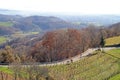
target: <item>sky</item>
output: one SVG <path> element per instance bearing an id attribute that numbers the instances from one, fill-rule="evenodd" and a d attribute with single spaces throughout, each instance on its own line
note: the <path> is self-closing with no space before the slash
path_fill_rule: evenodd
<path id="1" fill-rule="evenodd" d="M 49 12 L 56 13 L 71 14 L 120 14 L 120 0 L 0 0 L 0 9 L 4 9 L 17 10 L 27 11 L 38 12 Z"/>

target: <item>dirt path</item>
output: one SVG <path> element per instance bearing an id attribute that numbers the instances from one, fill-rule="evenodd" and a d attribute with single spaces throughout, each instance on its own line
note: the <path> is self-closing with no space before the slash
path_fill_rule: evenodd
<path id="1" fill-rule="evenodd" d="M 39 64 L 41 65 L 39 66 L 51 66 L 55 65 L 68 64 L 72 62 L 74 62 L 78 61 L 86 56 L 90 55 L 91 54 L 95 51 L 99 49 L 100 48 L 91 48 L 87 50 L 81 54 L 78 55 L 71 58 L 72 59 L 61 60 L 63 61 L 58 61 L 50 63 Z M 120 47 L 107 47 L 105 48 L 101 48 L 105 51 L 107 51 L 113 49 L 120 49 Z"/>
<path id="2" fill-rule="evenodd" d="M 69 63 L 78 61 L 83 58 L 91 54 L 95 51 L 99 49 L 100 48 L 91 48 L 87 50 L 81 54 L 75 56 L 70 59 L 69 59 L 58 61 L 53 62 L 49 63 L 51 62 L 47 63 L 42 63 L 44 64 L 38 63 L 39 66 L 51 66 L 65 64 L 69 64 Z M 106 47 L 101 49 L 105 50 L 103 51 L 107 51 L 113 49 L 120 49 L 120 47 Z M 0 66 L 7 67 L 9 66 L 7 65 L 0 65 Z M 24 64 L 24 66 L 25 66 L 25 65 Z"/>

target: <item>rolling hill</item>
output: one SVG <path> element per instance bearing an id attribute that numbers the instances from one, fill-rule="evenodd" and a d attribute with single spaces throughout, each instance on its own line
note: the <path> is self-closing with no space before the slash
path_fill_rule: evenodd
<path id="1" fill-rule="evenodd" d="M 71 22 L 77 23 L 75 22 L 79 23 L 78 22 L 82 24 L 80 25 L 85 24 L 82 26 L 85 26 L 86 24 L 86 26 L 90 24 L 88 23 L 92 24 L 96 23 L 94 24 L 97 25 L 99 24 L 101 26 L 109 26 L 116 23 L 120 22 L 120 15 L 78 15 L 74 16 L 75 15 L 71 16 L 61 16 L 59 17 L 66 21 Z"/>
<path id="2" fill-rule="evenodd" d="M 63 28 L 72 28 L 76 26 L 70 23 L 60 19 L 56 17 L 52 17 L 51 15 L 51 17 L 39 16 L 29 16 L 31 17 L 27 17 L 20 19 L 18 23 L 16 23 L 14 27 L 17 28 L 21 29 L 19 30 L 27 31 L 34 30 L 32 31 L 41 30 L 46 31 L 51 30 Z"/>
<path id="3" fill-rule="evenodd" d="M 26 32 L 37 31 L 46 31 L 58 29 L 65 28 L 77 28 L 77 25 L 75 25 L 69 22 L 67 22 L 57 17 L 49 16 L 34 16 L 24 17 L 16 15 L 0 15 L 0 26 L 9 27 L 10 25 L 10 28 L 14 28 L 20 31 Z"/>

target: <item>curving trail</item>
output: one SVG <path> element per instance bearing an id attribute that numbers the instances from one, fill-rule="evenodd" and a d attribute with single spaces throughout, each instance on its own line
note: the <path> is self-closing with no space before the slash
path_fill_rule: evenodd
<path id="1" fill-rule="evenodd" d="M 69 63 L 78 61 L 83 58 L 91 54 L 95 51 L 99 49 L 100 48 L 91 48 L 89 49 L 84 52 L 80 54 L 70 58 L 71 59 L 67 59 L 59 61 L 52 62 L 46 63 L 39 63 L 36 65 L 43 66 L 51 66 L 65 64 L 69 64 Z M 107 51 L 113 49 L 120 49 L 120 47 L 105 47 L 101 49 L 105 50 L 103 51 Z M 0 66 L 4 67 L 8 67 L 10 65 L 0 65 Z M 22 65 L 25 66 L 27 65 Z"/>
<path id="2" fill-rule="evenodd" d="M 99 49 L 100 48 L 91 48 L 82 53 L 73 57 L 69 59 L 58 61 L 50 63 L 39 64 L 41 65 L 39 66 L 51 66 L 65 64 L 69 64 L 69 63 L 78 61 L 83 58 L 91 54 L 95 51 Z M 107 51 L 113 49 L 120 49 L 120 47 L 105 47 L 101 49 L 105 50 L 103 51 Z"/>

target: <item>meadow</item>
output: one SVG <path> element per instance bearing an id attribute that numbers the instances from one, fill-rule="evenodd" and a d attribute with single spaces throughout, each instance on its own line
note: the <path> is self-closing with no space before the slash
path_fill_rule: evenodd
<path id="1" fill-rule="evenodd" d="M 7 39 L 6 37 L 2 36 L 0 36 L 0 44 L 4 43 Z"/>
<path id="2" fill-rule="evenodd" d="M 105 46 L 108 46 L 120 44 L 120 36 L 116 36 L 114 37 L 113 37 L 105 39 Z"/>
<path id="3" fill-rule="evenodd" d="M 14 24 L 11 22 L 0 22 L 0 26 L 9 27 L 13 26 Z"/>
<path id="4" fill-rule="evenodd" d="M 69 64 L 70 65 L 63 65 L 51 67 L 49 67 L 51 76 L 55 78 L 55 80 L 65 80 L 63 79 L 68 80 L 107 80 L 120 72 L 120 68 L 119 59 L 112 56 L 107 53 L 109 52 L 104 53 L 98 52 L 96 52 L 92 55 L 94 56 L 90 56 L 86 57 L 83 59 L 77 62 Z M 114 54 L 112 53 L 111 53 L 109 54 Z M 113 50 L 109 51 L 110 52 Z M 115 51 L 114 49 L 113 52 Z M 120 52 L 120 49 L 119 50 Z"/>

